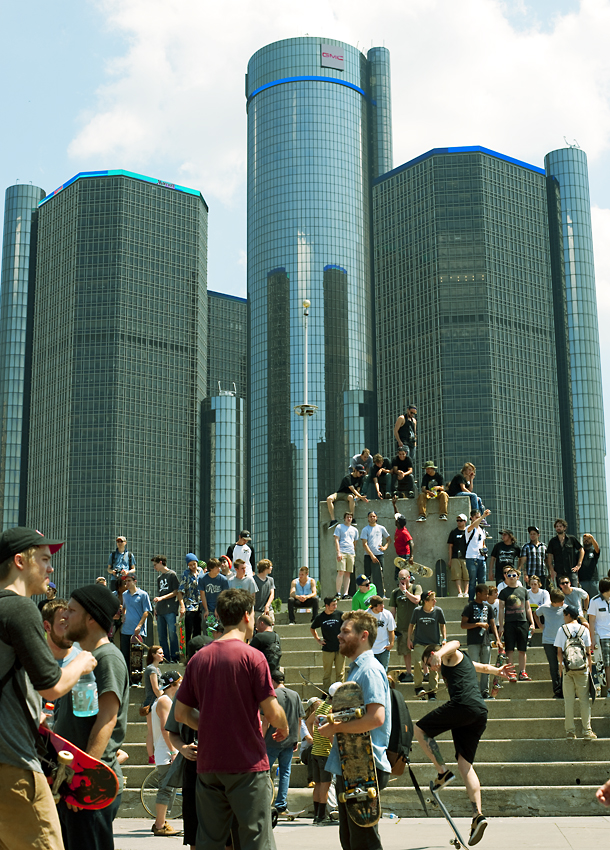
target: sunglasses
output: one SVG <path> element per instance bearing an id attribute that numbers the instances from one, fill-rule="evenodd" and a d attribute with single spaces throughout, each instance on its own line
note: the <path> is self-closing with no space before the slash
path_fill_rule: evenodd
<path id="1" fill-rule="evenodd" d="M 563 585 L 567 586 L 571 584 L 570 583 L 569 581 L 560 581 L 559 584 L 560 586 Z"/>
<path id="2" fill-rule="evenodd" d="M 506 576 L 508 578 L 517 578 L 517 574 L 515 573 L 507 573 Z"/>

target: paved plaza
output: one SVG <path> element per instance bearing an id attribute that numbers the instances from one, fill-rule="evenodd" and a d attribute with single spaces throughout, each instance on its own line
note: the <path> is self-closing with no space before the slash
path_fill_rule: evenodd
<path id="1" fill-rule="evenodd" d="M 491 818 L 484 837 L 479 846 L 483 850 L 513 850 L 521 845 L 529 850 L 581 850 L 585 848 L 602 848 L 610 845 L 610 814 L 604 815 L 601 807 L 599 817 L 515 818 Z M 381 822 L 380 829 L 384 850 L 446 850 L 452 835 L 446 821 L 435 817 L 428 819 L 402 819 L 399 823 Z M 277 850 L 292 850 L 296 847 L 309 850 L 315 846 L 317 850 L 339 850 L 338 826 L 312 827 L 310 819 L 301 819 L 291 823 L 280 823 L 275 830 Z M 160 850 L 183 847 L 182 837 L 152 839 L 150 829 L 151 821 L 137 818 L 120 818 L 115 821 L 115 850 L 149 850 L 152 844 Z M 469 819 L 457 818 L 457 825 L 466 839 L 468 833 Z"/>

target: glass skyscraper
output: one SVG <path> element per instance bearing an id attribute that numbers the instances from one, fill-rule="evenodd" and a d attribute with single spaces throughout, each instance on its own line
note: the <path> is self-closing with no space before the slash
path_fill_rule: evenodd
<path id="1" fill-rule="evenodd" d="M 27 513 L 29 523 L 68 542 L 56 557 L 61 593 L 104 572 L 117 534 L 124 534 L 137 558 L 140 584 L 149 591 L 155 583 L 149 559 L 156 553 L 166 553 L 170 567 L 181 571 L 185 552 L 198 550 L 200 542 L 200 488 L 201 407 L 206 391 L 207 310 L 207 206 L 200 192 L 125 171 L 80 173 L 39 204 L 33 323 L 31 401 Z"/>
<path id="2" fill-rule="evenodd" d="M 309 423 L 309 568 L 318 575 L 318 500 L 335 491 L 354 453 L 376 442 L 375 424 L 371 232 L 371 180 L 392 166 L 389 54 L 385 48 L 372 48 L 366 56 L 354 47 L 331 39 L 305 37 L 284 40 L 265 46 L 250 59 L 246 81 L 248 124 L 248 278 L 250 377 L 249 381 L 251 530 L 257 556 L 269 556 L 276 564 L 275 578 L 283 595 L 302 560 L 302 421 L 292 410 L 304 400 L 303 299 L 310 300 L 308 354 L 309 403 L 319 408 Z"/>
<path id="3" fill-rule="evenodd" d="M 201 483 L 202 502 L 201 521 L 202 558 L 222 555 L 237 538 L 237 533 L 246 526 L 248 500 L 246 488 L 247 440 L 246 409 L 247 338 L 247 303 L 245 299 L 210 291 L 208 297 L 208 390 L 203 405 L 202 428 Z"/>
<path id="4" fill-rule="evenodd" d="M 570 147 L 550 152 L 545 158 L 549 197 L 549 217 L 554 264 L 553 269 L 556 298 L 562 308 L 565 303 L 568 343 L 557 352 L 561 383 L 567 396 L 560 410 L 563 440 L 574 461 L 565 464 L 566 490 L 571 489 L 572 500 L 565 503 L 571 507 L 566 518 L 573 534 L 592 533 L 605 553 L 609 544 L 607 499 L 605 469 L 605 435 L 598 324 L 587 159 L 585 152 L 578 148 Z"/>
<path id="5" fill-rule="evenodd" d="M 45 194 L 42 189 L 30 184 L 17 184 L 6 189 L 5 202 L 0 298 L 0 512 L 1 531 L 25 522 L 25 494 L 27 478 L 22 467 L 22 457 L 27 458 L 28 426 L 27 406 L 28 402 L 30 361 L 26 354 L 32 213 Z"/>
<path id="6" fill-rule="evenodd" d="M 542 169 L 480 147 L 434 149 L 376 179 L 374 189 L 375 263 L 375 304 L 377 339 L 377 374 L 380 446 L 392 457 L 397 447 L 392 434 L 393 423 L 411 401 L 418 405 L 418 460 L 434 460 L 448 481 L 468 460 L 477 466 L 475 489 L 492 511 L 492 528 L 508 527 L 525 543 L 527 525 L 536 524 L 548 540 L 555 517 L 562 515 L 564 508 L 554 306 L 545 173 Z M 423 471 L 418 462 L 419 480 Z"/>

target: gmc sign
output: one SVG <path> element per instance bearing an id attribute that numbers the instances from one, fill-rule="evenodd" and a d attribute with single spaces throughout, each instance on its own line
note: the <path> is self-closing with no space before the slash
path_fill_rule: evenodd
<path id="1" fill-rule="evenodd" d="M 344 70 L 344 55 L 342 49 L 335 45 L 321 44 L 321 67 L 331 68 L 339 70 Z"/>

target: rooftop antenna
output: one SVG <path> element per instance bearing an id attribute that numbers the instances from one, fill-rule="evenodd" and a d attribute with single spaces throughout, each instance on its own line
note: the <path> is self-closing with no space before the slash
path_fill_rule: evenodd
<path id="1" fill-rule="evenodd" d="M 578 144 L 577 140 L 574 139 L 572 144 L 569 143 L 565 135 L 564 136 L 564 140 L 566 144 L 569 148 L 573 148 L 580 149 L 580 145 Z"/>

